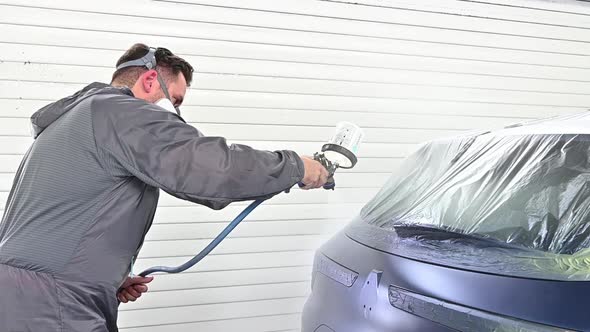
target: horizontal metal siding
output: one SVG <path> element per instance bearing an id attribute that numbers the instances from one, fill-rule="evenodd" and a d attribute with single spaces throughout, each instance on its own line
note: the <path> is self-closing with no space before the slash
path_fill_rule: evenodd
<path id="1" fill-rule="evenodd" d="M 115 61 L 129 45 L 139 41 L 158 46 L 165 46 L 194 63 L 197 72 L 183 108 L 186 119 L 207 134 L 225 136 L 232 142 L 246 143 L 265 150 L 287 148 L 311 155 L 326 139 L 336 121 L 345 120 L 356 122 L 368 131 L 358 168 L 338 173 L 338 190 L 333 192 L 293 190 L 290 194 L 277 196 L 256 210 L 236 232 L 200 265 L 183 274 L 156 277 L 151 292 L 136 303 L 121 306 L 120 324 L 123 331 L 298 331 L 301 309 L 308 291 L 313 250 L 357 214 L 360 208 L 376 193 L 402 158 L 424 141 L 472 129 L 493 128 L 516 122 L 585 110 L 590 104 L 590 7 L 580 3 L 524 0 L 464 1 L 455 0 L 393 1 L 370 0 L 354 1 L 190 0 L 73 2 L 64 0 L 0 1 L 0 202 L 5 202 L 19 161 L 31 142 L 27 119 L 34 110 L 95 80 L 109 81 Z M 239 203 L 217 212 L 163 195 L 153 226 L 137 263 L 137 270 L 153 265 L 180 264 L 213 238 L 246 204 Z"/>

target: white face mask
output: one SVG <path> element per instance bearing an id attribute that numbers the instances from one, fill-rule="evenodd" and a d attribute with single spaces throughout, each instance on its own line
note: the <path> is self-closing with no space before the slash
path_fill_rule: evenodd
<path id="1" fill-rule="evenodd" d="M 159 100 L 154 104 L 168 111 L 176 114 L 177 112 L 174 106 L 170 100 L 166 98 L 163 98 Z"/>

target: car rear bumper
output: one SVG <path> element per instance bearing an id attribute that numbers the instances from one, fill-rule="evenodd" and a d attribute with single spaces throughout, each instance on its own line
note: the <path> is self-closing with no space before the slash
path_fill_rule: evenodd
<path id="1" fill-rule="evenodd" d="M 457 269 L 418 261 L 375 249 L 350 237 L 345 229 L 320 248 L 316 254 L 311 293 L 303 310 L 302 332 L 379 332 L 386 331 L 401 332 L 494 331 L 498 328 L 527 326 L 524 331 L 548 331 L 563 331 L 549 327 L 554 326 L 580 331 L 590 331 L 590 323 L 585 317 L 584 303 L 590 302 L 590 282 L 563 282 L 509 277 Z"/>
<path id="2" fill-rule="evenodd" d="M 314 272 L 312 283 L 312 292 L 305 305 L 303 313 L 302 332 L 380 332 L 384 331 L 403 332 L 450 332 L 454 330 L 396 308 L 389 301 L 389 285 L 383 278 L 383 271 L 377 264 L 376 269 L 355 271 L 340 265 L 329 258 L 320 249 L 316 256 Z M 348 239 L 341 238 L 341 240 L 349 241 L 347 252 L 356 256 L 361 257 L 373 250 Z M 318 261 L 327 260 L 333 264 L 332 270 L 319 268 Z M 350 283 L 350 272 L 353 276 L 354 282 Z"/>

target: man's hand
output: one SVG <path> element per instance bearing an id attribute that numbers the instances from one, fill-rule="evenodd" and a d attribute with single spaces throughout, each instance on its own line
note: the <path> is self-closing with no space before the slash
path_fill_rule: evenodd
<path id="1" fill-rule="evenodd" d="M 147 284 L 153 280 L 153 277 L 147 277 L 135 276 L 133 277 L 128 277 L 119 290 L 117 296 L 119 301 L 123 303 L 131 302 L 135 301 L 144 293 L 148 291 L 148 287 Z"/>
<path id="2" fill-rule="evenodd" d="M 302 188 L 306 190 L 310 189 L 321 188 L 327 181 L 329 174 L 325 167 L 320 163 L 316 161 L 310 157 L 305 156 L 301 158 L 304 164 L 305 174 L 302 182 L 305 186 Z"/>

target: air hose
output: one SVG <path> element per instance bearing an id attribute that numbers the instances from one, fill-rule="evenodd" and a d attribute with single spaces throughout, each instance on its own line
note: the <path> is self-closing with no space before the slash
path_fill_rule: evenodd
<path id="1" fill-rule="evenodd" d="M 345 122 L 339 122 L 335 133 L 328 143 L 322 146 L 322 152 L 314 154 L 314 159 L 325 167 L 329 174 L 328 182 L 324 185 L 324 189 L 330 190 L 334 190 L 335 184 L 333 177 L 337 168 L 342 168 L 349 169 L 354 167 L 357 162 L 355 154 L 363 138 L 364 134 L 361 128 L 351 123 Z M 212 241 L 200 252 L 193 258 L 181 265 L 175 267 L 159 266 L 155 266 L 142 271 L 139 275 L 143 277 L 157 272 L 174 273 L 180 273 L 194 266 L 204 258 L 224 240 L 255 208 L 261 204 L 264 200 L 256 200 L 247 207 Z M 302 187 L 304 186 L 301 182 L 298 186 Z"/>
<path id="2" fill-rule="evenodd" d="M 223 241 L 243 219 L 251 213 L 260 204 L 265 200 L 256 200 L 247 207 L 213 240 L 200 252 L 193 258 L 181 265 L 175 267 L 159 266 L 155 266 L 142 271 L 139 275 L 143 277 L 157 272 L 174 273 L 180 273 L 190 268 L 195 265 L 205 257 Z"/>

